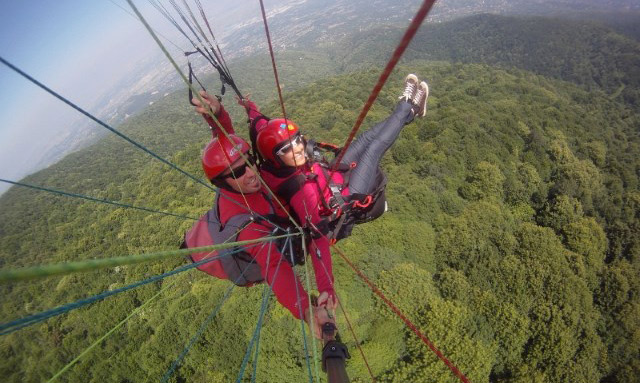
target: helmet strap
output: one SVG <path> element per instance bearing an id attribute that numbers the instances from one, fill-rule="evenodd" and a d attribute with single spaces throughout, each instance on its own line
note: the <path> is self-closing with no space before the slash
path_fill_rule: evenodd
<path id="1" fill-rule="evenodd" d="M 276 167 L 281 168 L 286 168 L 287 166 L 280 157 L 279 155 L 275 154 L 274 153 L 274 157 L 276 160 Z"/>

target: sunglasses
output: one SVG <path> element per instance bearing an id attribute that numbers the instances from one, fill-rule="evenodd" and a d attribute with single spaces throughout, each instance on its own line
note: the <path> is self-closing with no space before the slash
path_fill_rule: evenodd
<path id="1" fill-rule="evenodd" d="M 301 135 L 297 134 L 293 137 L 282 146 L 276 153 L 279 157 L 280 156 L 287 154 L 290 150 L 291 151 L 294 145 L 296 146 L 299 145 L 303 144 L 303 139 Z"/>
<path id="2" fill-rule="evenodd" d="M 256 159 L 252 156 L 248 156 L 247 160 L 248 161 L 235 168 L 231 169 L 231 171 L 229 174 L 221 175 L 216 178 L 221 179 L 225 179 L 230 177 L 239 178 L 243 176 L 246 172 L 248 166 L 254 166 L 256 163 Z"/>

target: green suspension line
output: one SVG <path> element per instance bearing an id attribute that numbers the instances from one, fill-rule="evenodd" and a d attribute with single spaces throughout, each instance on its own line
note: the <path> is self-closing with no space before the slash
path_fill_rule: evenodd
<path id="1" fill-rule="evenodd" d="M 297 234 L 288 234 L 280 236 L 266 237 L 253 240 L 243 241 L 200 247 L 196 248 L 182 249 L 153 253 L 130 255 L 110 258 L 55 264 L 17 269 L 4 270 L 0 271 L 0 282 L 4 282 L 20 280 L 37 279 L 57 275 L 63 275 L 78 272 L 88 271 L 117 266 L 141 263 L 159 260 L 201 252 L 218 250 L 258 243 L 293 236 Z"/>

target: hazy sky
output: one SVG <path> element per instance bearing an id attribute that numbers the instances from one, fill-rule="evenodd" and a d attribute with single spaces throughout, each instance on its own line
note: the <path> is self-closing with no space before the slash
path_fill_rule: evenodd
<path id="1" fill-rule="evenodd" d="M 54 90 L 90 112 L 97 99 L 138 61 L 146 55 L 155 54 L 157 48 L 144 28 L 139 22 L 109 0 L 60 0 L 54 1 L 36 0 L 4 1 L 0 18 L 0 56 Z M 61 129 L 84 117 L 34 85 L 4 65 L 0 64 L 0 178 L 18 179 L 25 175 L 25 170 L 38 163 L 47 143 L 56 141 Z M 123 0 L 114 0 L 118 5 L 127 6 Z"/>
<path id="2" fill-rule="evenodd" d="M 96 102 L 144 60 L 167 60 L 140 21 L 133 17 L 133 12 L 125 0 L 13 0 L 2 2 L 0 17 L 0 56 L 47 86 L 91 113 L 98 111 Z M 88 119 L 53 97 L 4 65 L 0 63 L 0 178 L 18 180 L 37 169 L 33 169 L 42 159 L 43 152 L 61 137 L 61 131 L 79 121 Z M 217 35 L 227 26 L 252 16 L 260 16 L 258 1 L 216 0 L 201 1 Z M 162 40 L 169 48 L 174 43 L 184 49 L 189 49 L 188 42 L 145 0 L 133 0 L 153 28 L 172 41 Z M 269 5 L 274 6 L 295 0 L 270 0 Z M 6 189 L 6 184 L 0 182 L 0 194 Z"/>

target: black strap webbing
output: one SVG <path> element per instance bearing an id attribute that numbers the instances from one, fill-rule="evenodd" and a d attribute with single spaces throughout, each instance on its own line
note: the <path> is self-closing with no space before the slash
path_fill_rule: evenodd
<path id="1" fill-rule="evenodd" d="M 307 177 L 303 174 L 298 174 L 288 179 L 281 184 L 278 189 L 277 193 L 283 200 L 288 201 L 303 187 L 307 180 Z"/>

